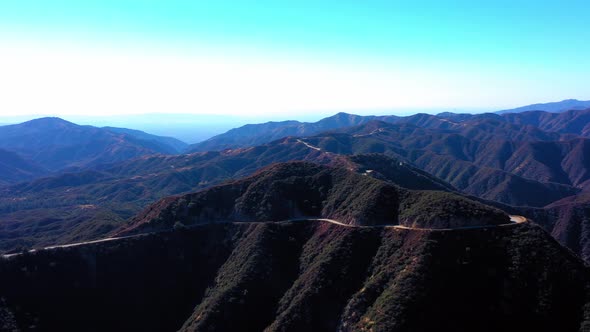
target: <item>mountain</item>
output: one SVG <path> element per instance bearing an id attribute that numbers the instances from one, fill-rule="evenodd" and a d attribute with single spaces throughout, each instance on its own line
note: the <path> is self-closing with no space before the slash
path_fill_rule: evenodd
<path id="1" fill-rule="evenodd" d="M 123 224 L 124 220 L 138 213 L 149 204 L 166 196 L 194 191 L 251 174 L 261 167 L 268 166 L 274 162 L 294 160 L 309 160 L 317 163 L 342 167 L 392 183 L 408 189 L 456 191 L 452 186 L 410 165 L 382 155 L 375 154 L 346 157 L 333 154 L 328 155 L 309 148 L 294 140 L 242 151 L 229 153 L 212 152 L 178 156 L 152 155 L 121 163 L 115 167 L 98 171 L 87 171 L 44 178 L 7 187 L 0 191 L 0 217 L 3 221 L 0 225 L 0 250 L 9 251 L 21 248 L 34 248 L 71 242 L 73 234 L 77 241 L 98 239 Z"/>
<path id="2" fill-rule="evenodd" d="M 345 224 L 358 226 L 391 225 L 425 228 L 451 228 L 500 224 L 509 222 L 507 216 L 500 211 L 449 192 L 416 190 L 407 190 L 389 183 L 342 168 L 335 168 L 300 162 L 292 162 L 270 166 L 247 178 L 178 197 L 168 197 L 148 207 L 117 234 L 124 235 L 140 232 L 150 232 L 170 229 L 177 223 L 187 226 L 216 222 L 239 221 L 245 222 L 290 220 L 300 218 L 324 218 L 335 219 Z"/>
<path id="3" fill-rule="evenodd" d="M 588 268 L 538 227 L 527 223 L 498 227 L 444 231 L 429 231 L 380 227 L 348 227 L 315 220 L 278 223 L 238 223 L 208 224 L 188 229 L 39 251 L 0 260 L 0 313 L 2 330 L 29 330 L 32 325 L 38 330 L 57 331 L 319 331 L 525 331 L 579 331 L 589 327 Z"/>
<path id="4" fill-rule="evenodd" d="M 505 120 L 511 123 L 519 125 L 528 125 L 535 126 L 544 131 L 553 132 L 564 134 L 572 134 L 586 137 L 590 137 L 590 108 L 582 110 L 573 110 L 560 113 L 536 112 L 513 113 L 501 115 Z"/>
<path id="5" fill-rule="evenodd" d="M 586 128 L 579 127 L 579 123 L 584 126 L 590 122 L 586 113 L 566 115 L 556 119 L 557 114 L 544 112 L 540 112 L 537 116 L 543 118 L 535 121 L 533 116 L 529 116 L 530 112 L 515 114 L 456 114 L 447 112 L 437 115 L 433 115 L 421 113 L 405 117 L 391 116 L 362 116 L 344 113 L 340 113 L 313 123 L 303 123 L 296 121 L 272 122 L 260 124 L 250 124 L 213 137 L 205 141 L 189 146 L 187 152 L 213 151 L 246 147 L 264 144 L 283 138 L 291 136 L 310 136 L 325 132 L 361 125 L 373 121 L 379 121 L 395 124 L 411 124 L 423 128 L 460 132 L 467 135 L 472 135 L 483 132 L 489 137 L 501 137 L 505 139 L 522 140 L 559 140 L 565 134 L 585 135 L 590 133 L 590 126 Z"/>
<path id="6" fill-rule="evenodd" d="M 590 101 L 582 101 L 574 99 L 569 99 L 557 102 L 542 103 L 529 105 L 511 109 L 504 110 L 496 112 L 498 114 L 514 113 L 518 113 L 530 111 L 543 111 L 547 112 L 558 113 L 571 110 L 582 110 L 590 108 Z"/>
<path id="7" fill-rule="evenodd" d="M 31 161 L 25 160 L 16 153 L 0 149 L 0 186 L 33 179 L 50 173 L 47 170 Z"/>
<path id="8" fill-rule="evenodd" d="M 390 124 L 382 122 L 371 122 L 364 125 L 344 129 L 339 133 L 326 133 L 306 138 L 306 143 L 328 153 L 352 154 L 381 153 L 409 162 L 429 173 L 449 182 L 455 187 L 469 194 L 510 204 L 543 206 L 555 200 L 572 195 L 585 188 L 586 175 L 583 159 L 577 158 L 588 139 L 579 139 L 563 142 L 547 141 L 508 141 L 506 137 L 519 137 L 520 129 L 509 132 L 480 130 L 469 125 L 463 132 L 423 128 L 410 124 Z M 536 195 L 522 195 L 513 189 L 532 192 Z M 526 160 L 532 168 L 519 167 Z M 567 166 L 571 160 L 572 166 Z"/>
<path id="9" fill-rule="evenodd" d="M 571 141 L 563 141 L 567 136 L 542 131 L 533 126 L 512 124 L 497 120 L 500 116 L 485 119 L 475 118 L 465 123 L 442 121 L 433 116 L 419 115 L 407 119 L 434 128 L 422 128 L 410 123 L 394 124 L 376 121 L 304 138 L 290 137 L 259 146 L 215 152 L 206 152 L 183 155 L 148 155 L 119 163 L 97 167 L 98 173 L 81 172 L 77 175 L 59 176 L 9 187 L 0 191 L 0 216 L 6 220 L 6 231 L 0 231 L 1 250 L 11 250 L 20 246 L 36 247 L 65 242 L 68 237 L 67 227 L 57 229 L 57 225 L 72 225 L 80 219 L 69 211 L 87 211 L 80 208 L 86 206 L 100 207 L 103 218 L 88 218 L 86 239 L 97 238 L 121 225 L 121 221 L 134 215 L 151 203 L 165 196 L 191 192 L 218 184 L 222 181 L 241 178 L 273 163 L 299 160 L 344 167 L 412 189 L 423 189 L 457 191 L 480 198 L 515 205 L 542 207 L 555 201 L 578 193 L 586 188 L 588 172 L 583 158 L 587 140 L 579 138 Z M 51 228 L 40 228 L 30 220 L 40 220 L 44 209 L 57 221 Z M 356 154 L 374 154 L 369 158 L 355 158 Z M 380 161 L 378 155 L 386 155 L 394 159 Z M 19 232 L 7 231 L 19 224 Z M 78 181 L 71 177 L 82 177 Z"/>
<path id="10" fill-rule="evenodd" d="M 172 148 L 150 140 L 143 140 L 128 134 L 115 133 L 109 130 L 88 126 L 81 126 L 56 118 L 42 118 L 19 124 L 0 127 L 0 148 L 17 153 L 23 157 L 31 160 L 52 171 L 62 170 L 68 168 L 82 168 L 103 163 L 110 163 L 120 161 L 147 154 L 162 153 L 169 153 L 174 152 Z"/>
<path id="11" fill-rule="evenodd" d="M 333 116 L 326 118 L 314 123 L 301 122 L 297 121 L 269 122 L 261 124 L 251 124 L 233 129 L 223 134 L 218 135 L 199 143 L 191 145 L 188 149 L 189 152 L 210 151 L 259 145 L 289 136 L 308 136 L 334 129 L 362 124 L 375 119 L 386 121 L 392 121 L 398 117 L 394 116 L 362 116 L 340 112 Z"/>
<path id="12" fill-rule="evenodd" d="M 552 203 L 540 210 L 536 210 L 524 212 L 534 217 L 536 221 L 548 231 L 562 244 L 578 254 L 587 261 L 590 261 L 590 192 L 582 192 L 582 193 L 565 198 Z"/>
<path id="13" fill-rule="evenodd" d="M 151 141 L 160 144 L 162 150 L 168 150 L 172 153 L 180 153 L 184 152 L 189 145 L 182 141 L 175 138 L 154 135 L 138 130 L 129 129 L 125 128 L 107 127 L 102 127 L 102 128 L 118 134 L 125 134 L 146 141 Z"/>
<path id="14" fill-rule="evenodd" d="M 273 163 L 300 160 L 346 168 L 411 189 L 457 191 L 508 210 L 494 201 L 516 206 L 543 207 L 556 201 L 588 190 L 589 166 L 586 162 L 588 139 L 575 135 L 544 131 L 531 124 L 510 123 L 503 118 L 510 115 L 475 115 L 459 122 L 426 114 L 416 114 L 394 123 L 372 120 L 357 126 L 336 129 L 308 137 L 287 137 L 259 146 L 181 155 L 146 155 L 118 163 L 94 166 L 93 170 L 55 176 L 3 188 L 0 192 L 0 214 L 5 226 L 0 232 L 0 251 L 13 250 L 20 247 L 36 247 L 64 243 L 71 239 L 67 230 L 78 223 L 85 225 L 87 232 L 75 231 L 78 240 L 96 239 L 121 226 L 123 222 L 162 197 L 197 191 L 228 180 L 237 180 Z M 96 217 L 86 218 L 89 206 L 97 209 Z M 347 122 L 348 116 L 334 117 L 335 122 Z M 516 115 L 527 117 L 528 112 Z M 577 247 L 569 246 L 578 253 Z M 378 156 L 391 158 L 382 160 Z M 50 217 L 50 224 L 44 214 Z"/>
<path id="15" fill-rule="evenodd" d="M 148 153 L 113 162 L 81 162 L 50 176 L 0 187 L 0 250 L 11 254 L 0 256 L 0 331 L 132 331 L 264 331 L 584 331 L 590 328 L 590 270 L 578 256 L 590 262 L 589 220 L 590 202 L 590 139 L 584 136 L 584 110 L 552 114 L 543 112 L 462 116 L 417 114 L 409 117 L 360 117 L 342 114 L 303 127 L 311 133 L 314 127 L 330 128 L 308 136 L 283 136 L 290 124 L 269 125 L 269 133 L 256 133 L 258 125 L 245 132 L 241 141 L 279 138 L 259 145 L 179 155 Z M 165 142 L 134 132 L 119 132 L 46 119 L 38 133 L 26 126 L 28 144 L 51 151 L 71 145 L 81 149 L 90 130 L 101 143 L 115 137 L 119 145 L 156 152 Z M 29 155 L 2 150 L 8 169 L 25 169 Z M 105 148 L 93 152 L 104 156 Z"/>

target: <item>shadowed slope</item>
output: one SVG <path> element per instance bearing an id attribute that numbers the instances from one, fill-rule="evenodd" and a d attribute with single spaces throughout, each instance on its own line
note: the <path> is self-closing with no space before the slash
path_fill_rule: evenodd
<path id="1" fill-rule="evenodd" d="M 41 166 L 36 164 L 32 161 L 26 160 L 21 157 L 16 153 L 0 149 L 0 186 L 30 180 L 48 174 L 49 172 Z"/>
<path id="2" fill-rule="evenodd" d="M 318 221 L 283 223 L 247 223 L 206 225 L 189 230 L 142 236 L 135 238 L 27 254 L 0 261 L 0 295 L 3 299 L 0 312 L 9 317 L 13 325 L 25 329 L 34 324 L 42 330 L 77 331 L 124 331 L 128 330 L 161 331 L 212 331 L 229 330 L 252 331 L 360 331 L 429 331 L 437 329 L 459 331 L 577 331 L 587 322 L 584 313 L 589 276 L 587 268 L 540 229 L 529 224 L 483 229 L 428 232 L 381 228 L 345 227 Z"/>

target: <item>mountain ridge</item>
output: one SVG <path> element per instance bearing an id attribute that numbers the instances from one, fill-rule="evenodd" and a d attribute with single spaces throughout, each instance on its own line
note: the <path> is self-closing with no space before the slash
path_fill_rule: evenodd
<path id="1" fill-rule="evenodd" d="M 80 168 L 105 163 L 120 161 L 142 155 L 158 153 L 175 153 L 174 149 L 154 140 L 145 140 L 137 137 L 137 132 L 133 135 L 116 132 L 91 126 L 83 126 L 58 118 L 41 118 L 14 125 L 0 126 L 0 148 L 14 152 L 41 165 L 50 170 L 57 171 L 69 168 Z"/>
<path id="2" fill-rule="evenodd" d="M 341 112 L 315 122 L 301 122 L 295 121 L 273 122 L 258 124 L 249 124 L 229 131 L 188 147 L 188 152 L 197 152 L 240 148 L 268 143 L 275 140 L 291 136 L 310 136 L 325 132 L 364 124 L 373 121 L 379 121 L 397 124 L 412 124 L 424 128 L 463 131 L 465 126 L 476 125 L 485 125 L 485 123 L 504 122 L 503 126 L 522 126 L 520 139 L 531 139 L 530 134 L 541 137 L 556 136 L 552 139 L 559 139 L 559 135 L 571 134 L 590 137 L 590 126 L 579 128 L 578 123 L 588 124 L 590 120 L 590 105 L 587 109 L 560 113 L 538 112 L 532 112 L 497 114 L 490 113 L 478 114 L 461 114 L 451 116 L 449 112 L 442 115 L 433 115 L 422 113 L 401 117 L 392 115 L 388 116 L 363 116 Z"/>
<path id="3" fill-rule="evenodd" d="M 489 225 L 508 223 L 506 214 L 494 208 L 488 207 L 452 193 L 439 191 L 407 190 L 380 180 L 343 169 L 302 162 L 291 162 L 271 165 L 246 178 L 177 197 L 168 197 L 146 208 L 116 235 L 123 236 L 140 232 L 160 231 L 172 227 L 177 223 L 187 226 L 222 221 L 279 221 L 300 218 L 322 218 L 335 219 L 345 224 L 362 226 L 383 225 L 397 225 L 421 228 L 446 228 Z"/>
<path id="4" fill-rule="evenodd" d="M 517 113 L 529 111 L 544 111 L 554 113 L 560 113 L 565 111 L 576 110 L 582 110 L 590 108 L 590 101 L 583 101 L 575 99 L 568 99 L 556 102 L 540 103 L 523 106 L 512 109 L 509 109 L 495 112 L 496 114 Z"/>

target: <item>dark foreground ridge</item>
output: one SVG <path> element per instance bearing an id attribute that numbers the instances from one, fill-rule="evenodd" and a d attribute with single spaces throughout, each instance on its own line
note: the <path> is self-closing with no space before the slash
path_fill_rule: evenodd
<path id="1" fill-rule="evenodd" d="M 0 260 L 0 330 L 83 331 L 177 331 L 410 331 L 525 331 L 577 331 L 588 325 L 588 269 L 540 228 L 528 223 L 511 226 L 447 231 L 419 231 L 385 227 L 347 227 L 317 220 L 279 223 L 241 223 L 209 224 L 188 229 L 78 246 L 39 251 Z"/>
<path id="2" fill-rule="evenodd" d="M 415 228 L 455 228 L 505 224 L 510 222 L 508 216 L 501 211 L 450 192 L 426 190 L 408 190 L 384 181 L 339 167 L 329 167 L 303 162 L 289 162 L 270 166 L 245 179 L 228 183 L 183 196 L 166 198 L 150 206 L 116 234 L 126 235 L 144 232 L 150 232 L 205 223 L 235 221 L 247 222 L 318 218 L 332 219 L 348 225 L 364 226 L 383 225 L 397 225 Z"/>

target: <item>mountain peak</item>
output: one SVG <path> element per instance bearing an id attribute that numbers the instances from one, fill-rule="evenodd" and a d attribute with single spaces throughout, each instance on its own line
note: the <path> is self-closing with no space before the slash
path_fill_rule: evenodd
<path id="1" fill-rule="evenodd" d="M 55 128 L 64 127 L 77 126 L 77 125 L 71 122 L 65 120 L 58 117 L 42 117 L 44 118 L 39 118 L 28 121 L 21 124 L 21 125 L 30 126 L 40 126 L 48 128 Z"/>
<path id="2" fill-rule="evenodd" d="M 354 115 L 354 114 L 343 112 L 339 112 L 337 113 L 331 117 L 336 117 L 349 116 Z"/>

